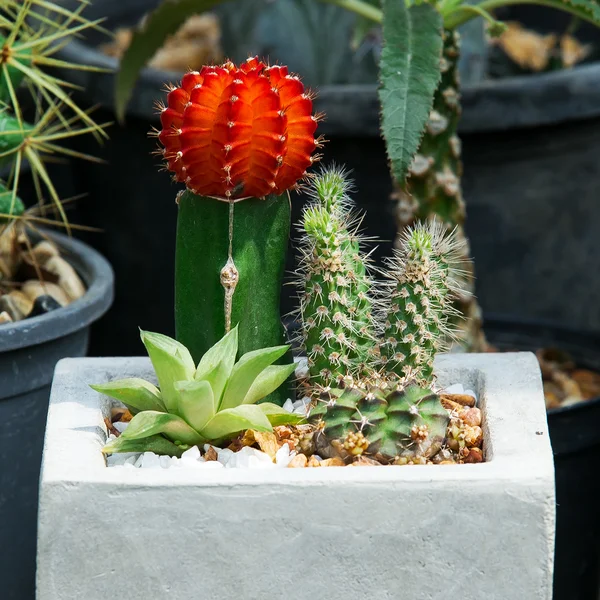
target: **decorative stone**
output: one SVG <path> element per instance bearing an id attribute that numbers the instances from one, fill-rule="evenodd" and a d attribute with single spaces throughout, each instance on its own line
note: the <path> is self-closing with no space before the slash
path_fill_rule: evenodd
<path id="1" fill-rule="evenodd" d="M 281 597 L 284 589 L 286 600 L 402 597 L 411 600 L 460 596 L 465 598 L 547 600 L 551 598 L 555 508 L 553 459 L 548 434 L 542 386 L 537 359 L 531 353 L 440 355 L 434 364 L 440 387 L 458 381 L 476 392 L 483 418 L 484 450 L 466 449 L 470 464 L 296 468 L 223 468 L 219 461 L 197 461 L 199 469 L 161 469 L 134 469 L 132 465 L 108 468 L 101 450 L 107 436 L 104 419 L 111 416 L 112 400 L 91 390 L 87 384 L 132 376 L 153 380 L 150 362 L 146 358 L 66 359 L 57 365 L 49 409 L 41 481 L 38 538 L 37 600 L 83 599 L 88 600 L 167 600 L 203 597 L 212 600 Z M 248 459 L 262 460 L 247 450 Z M 302 569 L 294 568 L 301 554 Z"/>
<path id="2" fill-rule="evenodd" d="M 62 288 L 58 285 L 53 283 L 47 282 L 42 283 L 36 280 L 27 280 L 22 286 L 22 290 L 30 299 L 35 300 L 38 296 L 49 295 L 55 299 L 61 306 L 65 306 L 70 303 L 70 299 Z"/>
<path id="3" fill-rule="evenodd" d="M 47 260 L 44 266 L 45 269 L 58 276 L 60 286 L 71 300 L 75 300 L 83 296 L 85 292 L 85 287 L 73 267 L 63 258 L 59 256 L 53 256 Z"/>
<path id="4" fill-rule="evenodd" d="M 33 307 L 33 302 L 28 296 L 17 290 L 14 290 L 9 293 L 0 297 L 0 312 L 7 312 L 11 317 L 13 321 L 17 321 L 21 320 L 27 316 Z"/>
<path id="5" fill-rule="evenodd" d="M 49 295 L 42 295 L 37 297 L 33 303 L 32 309 L 26 317 L 33 317 L 48 313 L 61 307 L 61 305 L 56 299 Z"/>
<path id="6" fill-rule="evenodd" d="M 40 266 L 44 266 L 50 258 L 60 255 L 58 249 L 55 244 L 47 240 L 43 240 L 36 244 L 32 251 L 33 256 Z"/>
<path id="7" fill-rule="evenodd" d="M 9 313 L 5 311 L 1 311 L 3 312 L 0 312 L 0 324 L 13 322 L 13 320 Z"/>

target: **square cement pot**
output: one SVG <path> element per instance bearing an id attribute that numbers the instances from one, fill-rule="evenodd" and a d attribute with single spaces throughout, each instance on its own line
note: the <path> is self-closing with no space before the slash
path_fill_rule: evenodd
<path id="1" fill-rule="evenodd" d="M 554 536 L 554 474 L 539 367 L 533 353 L 494 355 L 445 355 L 436 360 L 436 373 L 442 386 L 460 382 L 477 391 L 483 415 L 485 464 L 288 469 L 151 470 L 107 469 L 101 450 L 107 436 L 103 419 L 110 414 L 111 401 L 90 389 L 87 384 L 134 376 L 153 379 L 147 358 L 67 359 L 57 365 L 50 403 L 44 453 L 39 514 L 37 600 L 151 600 L 320 599 L 481 600 L 550 600 Z"/>

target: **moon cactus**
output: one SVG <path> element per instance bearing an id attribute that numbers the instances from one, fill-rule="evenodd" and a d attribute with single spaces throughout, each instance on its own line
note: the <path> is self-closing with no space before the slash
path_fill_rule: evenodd
<path id="1" fill-rule="evenodd" d="M 177 233 L 175 315 L 177 339 L 189 348 L 196 361 L 233 326 L 239 325 L 239 347 L 241 353 L 285 343 L 280 316 L 280 296 L 291 221 L 288 190 L 296 186 L 315 159 L 313 153 L 319 144 L 315 137 L 318 118 L 312 114 L 312 100 L 298 77 L 290 74 L 285 66 L 269 66 L 255 58 L 250 58 L 239 67 L 230 62 L 185 74 L 179 87 L 172 87 L 160 115 L 162 128 L 157 137 L 163 146 L 161 152 L 175 180 L 186 185 L 187 190 L 178 197 L 179 212 Z M 279 401 L 286 400 L 283 390 Z"/>

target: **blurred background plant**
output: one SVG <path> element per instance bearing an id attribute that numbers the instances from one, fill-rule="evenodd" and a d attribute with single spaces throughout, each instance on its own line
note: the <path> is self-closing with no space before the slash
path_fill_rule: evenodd
<path id="1" fill-rule="evenodd" d="M 9 322 L 36 315 L 67 304 L 83 295 L 85 288 L 77 273 L 60 255 L 59 249 L 39 230 L 39 226 L 58 226 L 70 233 L 74 226 L 69 223 L 65 208 L 72 199 L 61 200 L 50 174 L 48 164 L 73 157 L 89 160 L 98 160 L 91 156 L 71 149 L 65 143 L 69 138 L 89 134 L 101 141 L 107 137 L 104 124 L 98 124 L 91 118 L 89 110 L 83 110 L 71 98 L 72 85 L 52 74 L 52 67 L 94 70 L 98 67 L 68 63 L 55 57 L 56 52 L 74 36 L 88 29 L 100 29 L 100 20 L 90 21 L 80 14 L 87 2 L 80 0 L 73 11 L 47 0 L 5 0 L 0 8 L 0 321 Z M 38 203 L 28 209 L 18 195 L 25 176 L 30 178 Z"/>

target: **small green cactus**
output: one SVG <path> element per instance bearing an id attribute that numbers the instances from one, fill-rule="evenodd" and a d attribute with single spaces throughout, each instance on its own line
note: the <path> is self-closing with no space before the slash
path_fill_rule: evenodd
<path id="1" fill-rule="evenodd" d="M 390 391 L 380 388 L 361 390 L 355 387 L 342 390 L 334 390 L 314 409 L 312 417 L 318 425 L 317 450 L 326 455 L 337 455 L 344 458 L 364 453 L 376 455 L 387 462 L 400 458 L 410 460 L 418 457 L 424 459 L 430 458 L 438 452 L 444 440 L 449 419 L 448 411 L 442 406 L 439 396 L 429 389 L 425 389 L 417 385 L 408 386 Z"/>
<path id="2" fill-rule="evenodd" d="M 375 340 L 374 302 L 371 292 L 372 282 L 368 273 L 368 258 L 361 250 L 356 221 L 351 212 L 351 202 L 348 196 L 349 185 L 345 172 L 335 167 L 323 170 L 314 179 L 312 185 L 312 201 L 304 211 L 302 223 L 303 237 L 300 267 L 300 313 L 302 320 L 301 342 L 309 361 L 310 384 L 315 392 L 338 385 L 345 379 L 359 375 L 369 361 L 369 355 Z"/>
<path id="3" fill-rule="evenodd" d="M 153 363 L 160 389 L 145 380 L 133 378 L 90 386 L 95 390 L 123 402 L 135 416 L 121 436 L 110 442 L 103 449 L 104 453 L 153 451 L 158 454 L 179 456 L 189 447 L 207 442 L 224 443 L 243 430 L 272 431 L 272 425 L 298 424 L 303 418 L 269 402 L 257 403 L 279 387 L 294 371 L 294 364 L 278 365 L 272 364 L 286 353 L 288 346 L 266 348 L 246 353 L 235 363 L 238 347 L 238 330 L 236 326 L 205 354 L 196 368 L 190 352 L 180 343 L 164 335 L 148 332 L 141 332 L 142 340 Z"/>
<path id="4" fill-rule="evenodd" d="M 427 224 L 419 224 L 406 230 L 400 239 L 399 248 L 389 262 L 387 275 L 391 283 L 388 293 L 383 338 L 380 344 L 381 360 L 389 376 L 415 381 L 426 388 L 433 383 L 433 360 L 436 352 L 446 347 L 453 334 L 449 320 L 457 314 L 452 302 L 462 288 L 461 246 L 453 234 L 448 235 L 442 223 L 432 222 Z"/>

